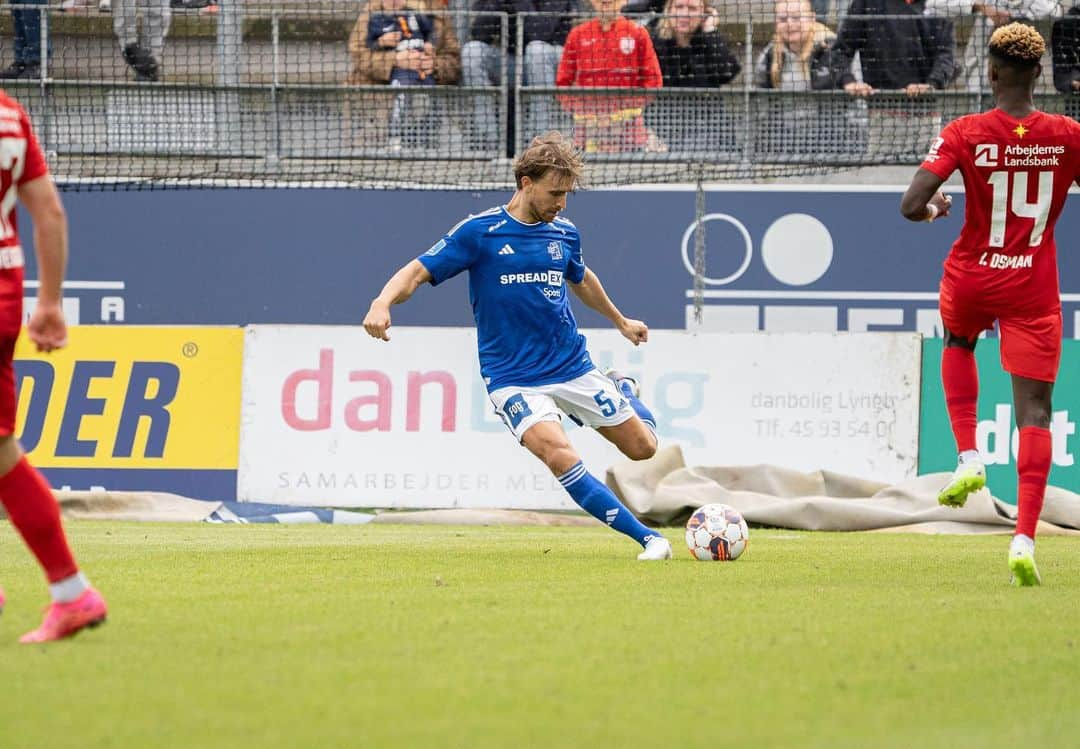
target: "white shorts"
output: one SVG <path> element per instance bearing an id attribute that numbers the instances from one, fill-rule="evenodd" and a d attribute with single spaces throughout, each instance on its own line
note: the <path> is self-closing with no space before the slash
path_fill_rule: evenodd
<path id="1" fill-rule="evenodd" d="M 596 369 L 568 382 L 531 387 L 503 387 L 488 394 L 498 414 L 519 442 L 530 427 L 541 421 L 561 421 L 564 413 L 580 425 L 594 428 L 617 426 L 632 418 L 635 414 L 629 402 L 612 381 Z"/>

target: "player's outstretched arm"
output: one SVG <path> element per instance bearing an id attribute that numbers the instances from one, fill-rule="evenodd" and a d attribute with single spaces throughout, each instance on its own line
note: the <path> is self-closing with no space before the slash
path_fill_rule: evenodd
<path id="1" fill-rule="evenodd" d="M 417 260 L 412 260 L 393 275 L 376 298 L 372 302 L 362 324 L 366 332 L 373 337 L 389 341 L 388 329 L 391 325 L 390 306 L 404 302 L 410 298 L 421 285 L 432 280 L 430 272 Z"/>
<path id="2" fill-rule="evenodd" d="M 648 341 L 648 329 L 644 322 L 628 318 L 623 315 L 608 296 L 599 279 L 590 269 L 586 268 L 584 277 L 581 283 L 577 284 L 570 283 L 570 287 L 585 305 L 598 312 L 611 321 L 621 334 L 636 345 Z"/>
<path id="3" fill-rule="evenodd" d="M 30 216 L 33 227 L 39 278 L 38 300 L 27 326 L 29 336 L 39 350 L 48 352 L 63 347 L 67 341 L 67 330 L 62 308 L 62 283 L 67 263 L 68 247 L 67 218 L 57 190 L 50 176 L 45 175 L 18 186 L 18 197 Z"/>
<path id="4" fill-rule="evenodd" d="M 900 208 L 902 215 L 910 221 L 919 222 L 923 221 L 930 222 L 938 218 L 948 216 L 951 207 L 952 199 L 941 192 L 940 188 L 944 181 L 941 177 L 926 169 L 918 169 L 902 199 Z"/>

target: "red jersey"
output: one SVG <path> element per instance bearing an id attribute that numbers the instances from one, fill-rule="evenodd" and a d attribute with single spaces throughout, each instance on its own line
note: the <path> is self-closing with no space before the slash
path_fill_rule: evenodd
<path id="1" fill-rule="evenodd" d="M 560 87 L 662 88 L 662 76 L 658 60 L 648 31 L 620 15 L 606 31 L 598 18 L 573 27 L 567 37 L 557 73 L 556 85 Z M 586 150 L 625 150 L 618 146 L 639 147 L 646 144 L 646 133 L 641 115 L 648 100 L 646 96 L 579 95 L 559 97 L 563 107 L 575 115 L 575 131 L 580 142 L 582 133 L 589 140 L 598 135 L 599 147 Z"/>
<path id="2" fill-rule="evenodd" d="M 1080 124 L 1064 116 L 1035 112 L 1019 121 L 997 108 L 985 113 L 964 116 L 947 125 L 932 145 L 922 167 L 946 180 L 956 168 L 961 170 L 965 187 L 965 217 L 960 236 L 953 245 L 945 264 L 945 276 L 956 275 L 979 284 L 989 299 L 1019 311 L 1035 313 L 1058 308 L 1060 303 L 1054 227 L 1072 183 L 1080 176 Z"/>

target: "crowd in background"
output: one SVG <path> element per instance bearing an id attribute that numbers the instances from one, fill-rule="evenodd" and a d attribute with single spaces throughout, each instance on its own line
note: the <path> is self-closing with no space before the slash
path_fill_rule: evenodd
<path id="1" fill-rule="evenodd" d="M 1053 79 L 1059 92 L 1080 93 L 1080 8 L 1065 9 L 1055 0 L 1012 0 L 997 7 L 967 0 L 851 0 L 835 31 L 822 22 L 826 9 L 808 0 L 776 0 L 773 36 L 746 72 L 738 46 L 723 34 L 717 10 L 704 0 L 584 0 L 586 8 L 574 0 L 475 0 L 472 9 L 478 13 L 505 13 L 510 17 L 504 57 L 499 19 L 494 15 L 478 15 L 467 30 L 468 38 L 460 47 L 452 25 L 421 22 L 435 7 L 427 0 L 372 0 L 358 20 L 348 44 L 355 65 L 348 82 L 364 84 L 502 86 L 519 79 L 526 88 L 618 87 L 634 90 L 626 94 L 572 94 L 532 98 L 523 119 L 526 132 L 536 134 L 557 123 L 557 112 L 569 114 L 577 142 L 589 152 L 644 151 L 710 151 L 727 147 L 723 100 L 702 90 L 720 90 L 743 72 L 756 89 L 790 92 L 843 91 L 870 104 L 845 110 L 808 96 L 798 101 L 776 99 L 761 146 L 766 150 L 821 149 L 824 129 L 837 148 L 884 149 L 895 125 L 874 127 L 875 118 L 895 119 L 895 105 L 874 106 L 874 94 L 897 91 L 907 97 L 904 126 L 921 143 L 929 142 L 942 123 L 930 95 L 944 89 L 987 90 L 985 48 L 993 27 L 1013 20 L 1038 21 L 1052 19 Z M 492 135 L 487 101 L 476 98 L 467 132 L 474 143 Z M 963 50 L 957 51 L 955 20 L 967 14 L 975 19 Z M 660 99 L 651 90 L 694 88 L 697 95 Z M 390 34 L 378 37 L 369 29 L 375 18 Z M 517 50 L 519 17 L 524 50 Z M 400 70 L 433 74 L 402 77 Z"/>
<path id="2" fill-rule="evenodd" d="M 1069 7 L 1056 0 L 993 0 L 994 5 L 966 0 L 850 0 L 835 29 L 826 24 L 829 0 L 775 0 L 772 39 L 754 56 L 752 69 L 745 70 L 744 39 L 728 39 L 718 11 L 705 0 L 516 0 L 473 0 L 471 23 L 457 27 L 438 0 L 368 0 L 347 39 L 351 68 L 344 83 L 359 86 L 383 85 L 411 91 L 375 101 L 364 115 L 385 124 L 389 148 L 432 146 L 431 133 L 439 131 L 439 101 L 416 90 L 443 86 L 560 89 L 599 87 L 627 89 L 627 93 L 557 93 L 531 97 L 519 115 L 522 129 L 533 134 L 570 121 L 578 144 L 590 152 L 647 151 L 713 151 L 731 147 L 723 97 L 717 94 L 741 75 L 755 90 L 793 93 L 843 91 L 862 105 L 842 108 L 812 96 L 770 98 L 761 147 L 767 150 L 821 149 L 820 131 L 827 129 L 838 148 L 875 149 L 874 116 L 895 115 L 896 105 L 875 106 L 880 91 L 907 98 L 905 127 L 931 136 L 942 123 L 931 94 L 944 89 L 985 91 L 985 43 L 995 26 L 1014 20 L 1051 21 L 1052 79 L 1061 94 L 1080 94 L 1080 7 Z M 111 12 L 120 54 L 136 81 L 154 82 L 163 78 L 162 58 L 172 8 L 213 8 L 211 0 L 63 0 L 62 11 L 89 5 Z M 0 79 L 38 78 L 43 54 L 39 7 L 48 0 L 23 0 L 22 7 L 12 8 L 14 58 Z M 472 97 L 460 125 L 468 144 L 492 148 L 492 98 Z M 962 49 L 958 51 L 954 22 L 967 15 L 974 21 Z M 695 89 L 693 95 L 660 97 L 659 90 Z M 508 15 L 505 41 L 500 17 Z"/>

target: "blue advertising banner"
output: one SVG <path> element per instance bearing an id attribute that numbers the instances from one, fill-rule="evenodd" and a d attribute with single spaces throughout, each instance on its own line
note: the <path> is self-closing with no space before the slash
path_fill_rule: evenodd
<path id="1" fill-rule="evenodd" d="M 67 297 L 69 315 L 83 323 L 226 325 L 259 323 L 358 324 L 368 304 L 394 270 L 425 250 L 463 217 L 508 200 L 508 192 L 203 189 L 153 192 L 75 192 L 65 194 L 73 238 Z M 711 188 L 706 195 L 704 315 L 701 329 L 716 331 L 916 330 L 930 336 L 940 332 L 935 296 L 942 261 L 963 220 L 963 193 L 957 194 L 953 217 L 930 225 L 907 223 L 898 212 L 901 188 L 812 188 Z M 622 310 L 658 328 L 693 328 L 694 191 L 688 189 L 585 191 L 571 196 L 566 215 L 581 228 L 585 257 Z M 471 325 L 464 278 L 437 289 L 423 289 L 406 305 L 394 311 L 397 325 Z M 1080 312 L 1080 258 L 1070 245 L 1080 233 L 1080 211 L 1066 207 L 1057 229 L 1067 337 L 1076 337 Z M 607 321 L 578 305 L 582 326 L 605 326 Z"/>

